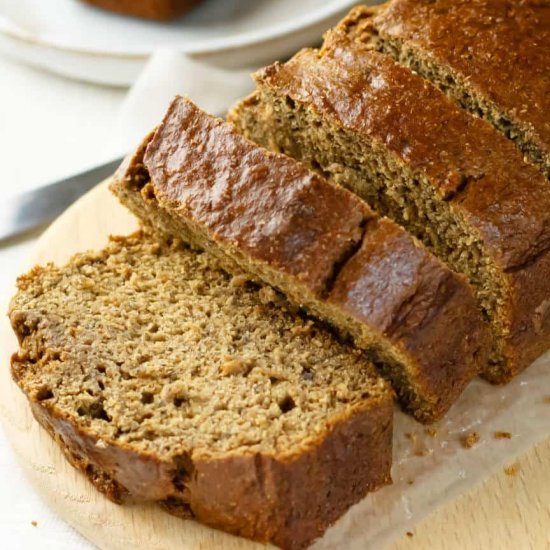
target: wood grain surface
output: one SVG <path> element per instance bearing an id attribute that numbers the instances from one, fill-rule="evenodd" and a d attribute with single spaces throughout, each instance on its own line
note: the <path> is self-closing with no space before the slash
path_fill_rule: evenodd
<path id="1" fill-rule="evenodd" d="M 88 481 L 68 464 L 55 444 L 33 419 L 25 399 L 9 377 L 8 358 L 18 345 L 4 316 L 0 326 L 0 348 L 2 352 L 2 367 L 0 371 L 0 411 L 7 434 L 19 459 L 37 490 L 51 507 L 69 523 L 100 548 L 128 550 L 133 548 L 160 549 L 232 549 L 247 550 L 264 547 L 203 526 L 193 521 L 185 521 L 172 517 L 151 505 L 116 506 L 94 490 Z M 394 545 L 393 550 L 482 550 L 550 549 L 550 439 L 540 443 L 504 470 L 492 475 L 470 492 L 436 511 Z M 125 234 L 137 227 L 135 220 L 121 208 L 103 184 L 83 198 L 50 227 L 41 240 L 35 254 L 29 260 L 29 266 L 50 261 L 63 264 L 72 253 L 87 248 L 104 246 L 109 232 Z"/>

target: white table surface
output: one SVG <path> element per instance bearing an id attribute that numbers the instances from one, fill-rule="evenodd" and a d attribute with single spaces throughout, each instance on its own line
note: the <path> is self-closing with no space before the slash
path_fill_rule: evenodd
<path id="1" fill-rule="evenodd" d="M 82 170 L 110 157 L 105 144 L 114 116 L 126 94 L 125 90 L 95 86 L 71 81 L 20 65 L 0 56 L 0 158 L 2 174 L 0 178 L 0 195 L 5 197 L 22 190 L 30 189 Z M 0 548 L 7 550 L 24 550 L 42 548 L 55 548 L 59 550 L 77 550 L 91 547 L 76 532 L 68 531 L 66 525 L 45 507 L 25 479 L 0 428 Z M 4 296 L 19 273 L 35 239 L 31 239 L 6 248 L 0 248 L 0 294 Z"/>

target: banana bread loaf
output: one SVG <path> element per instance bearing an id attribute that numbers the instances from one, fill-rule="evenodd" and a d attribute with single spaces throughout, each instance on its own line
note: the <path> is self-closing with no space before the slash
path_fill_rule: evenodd
<path id="1" fill-rule="evenodd" d="M 537 165 L 550 178 L 550 3 L 546 0 L 411 0 L 392 0 L 373 18 L 373 43 L 378 50 L 389 53 L 404 64 L 435 83 L 459 104 L 469 111 L 489 120 L 496 128 L 515 141 L 525 156 Z M 356 14 L 358 20 L 369 16 L 367 8 L 359 8 Z"/>
<path id="2" fill-rule="evenodd" d="M 185 13 L 202 0 L 84 0 L 85 2 L 104 9 L 126 15 L 161 21 L 173 19 Z"/>
<path id="3" fill-rule="evenodd" d="M 442 417 L 487 358 L 488 335 L 470 288 L 461 277 L 453 274 L 396 224 L 375 215 L 365 203 L 341 187 L 331 184 L 288 157 L 270 153 L 240 136 L 231 125 L 208 115 L 182 97 L 174 99 L 162 124 L 123 165 L 115 177 L 112 188 L 119 198 L 157 233 L 167 238 L 179 237 L 215 255 L 229 271 L 243 271 L 280 289 L 294 303 L 335 326 L 341 333 L 352 336 L 391 381 L 405 409 L 424 422 Z"/>
<path id="4" fill-rule="evenodd" d="M 238 106 L 229 117 L 246 136 L 260 144 L 295 157 L 357 193 L 380 213 L 391 217 L 423 241 L 455 270 L 466 274 L 476 289 L 478 301 L 493 326 L 493 348 L 490 363 L 484 374 L 490 381 L 503 382 L 522 370 L 550 346 L 550 186 L 538 170 L 524 162 L 517 148 L 488 123 L 463 111 L 433 85 L 372 48 L 369 23 L 362 18 L 363 10 L 355 11 L 327 36 L 323 50 L 304 50 L 285 64 L 277 63 L 257 73 L 258 91 Z"/>
<path id="5" fill-rule="evenodd" d="M 207 255 L 173 245 L 159 245 L 149 237 L 136 235 L 113 240 L 102 252 L 76 255 L 66 267 L 38 267 L 18 280 L 19 292 L 11 302 L 10 319 L 22 347 L 12 360 L 12 376 L 29 399 L 34 415 L 62 447 L 68 459 L 110 498 L 118 502 L 130 499 L 159 502 L 169 511 L 245 537 L 272 542 L 284 548 L 302 548 L 322 534 L 325 528 L 368 492 L 390 482 L 393 393 L 359 352 L 339 343 L 329 333 L 293 311 L 269 288 L 258 289 L 221 271 Z"/>

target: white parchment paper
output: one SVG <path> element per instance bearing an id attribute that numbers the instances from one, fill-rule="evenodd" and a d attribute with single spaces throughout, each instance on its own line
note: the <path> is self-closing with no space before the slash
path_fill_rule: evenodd
<path id="1" fill-rule="evenodd" d="M 519 455 L 538 442 L 550 436 L 550 353 L 546 353 L 521 375 L 505 386 L 493 386 L 479 379 L 472 383 L 442 421 L 427 428 L 401 412 L 396 413 L 394 429 L 394 462 L 392 472 L 393 484 L 372 494 L 356 505 L 335 524 L 326 533 L 314 546 L 316 550 L 365 548 L 382 549 L 399 539 L 417 523 L 437 507 L 463 493 L 498 469 L 512 462 Z M 465 448 L 461 440 L 473 431 L 479 435 L 479 441 L 470 448 Z M 494 437 L 496 432 L 511 433 L 511 439 Z"/>

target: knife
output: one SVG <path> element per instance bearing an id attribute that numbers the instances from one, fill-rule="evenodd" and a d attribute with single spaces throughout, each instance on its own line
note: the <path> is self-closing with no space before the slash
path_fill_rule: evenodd
<path id="1" fill-rule="evenodd" d="M 86 171 L 69 177 L 48 185 L 10 197 L 0 202 L 0 247 L 9 240 L 42 226 L 52 221 L 81 196 L 102 181 L 113 174 L 122 161 L 122 158 L 117 158 Z"/>

